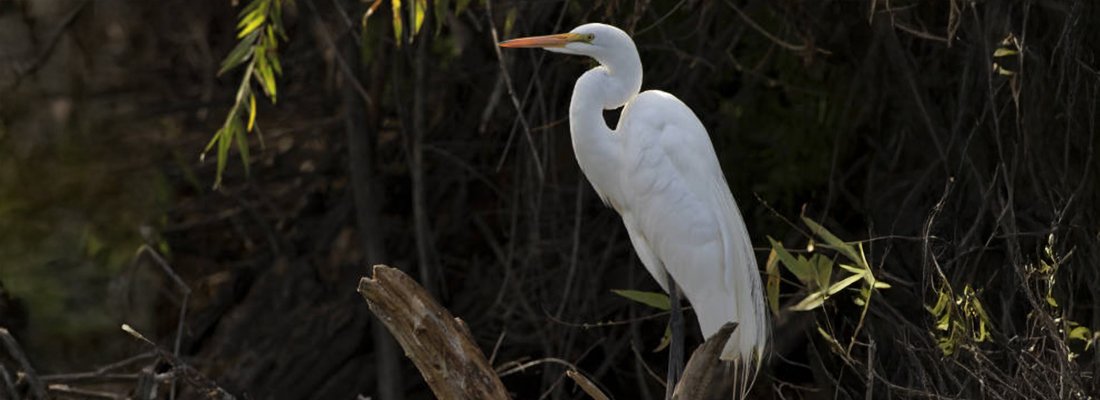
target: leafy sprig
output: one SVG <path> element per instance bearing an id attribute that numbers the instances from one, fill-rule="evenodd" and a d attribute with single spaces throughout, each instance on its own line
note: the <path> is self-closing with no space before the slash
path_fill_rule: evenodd
<path id="1" fill-rule="evenodd" d="M 258 129 L 256 123 L 256 97 L 253 84 L 258 85 L 264 94 L 275 104 L 277 97 L 276 76 L 282 75 L 282 68 L 278 56 L 279 41 L 288 39 L 282 22 L 283 0 L 252 0 L 240 13 L 237 27 L 239 43 L 225 58 L 218 73 L 220 75 L 245 64 L 245 70 L 238 88 L 234 104 L 221 127 L 211 139 L 203 151 L 200 160 L 204 160 L 207 153 L 216 147 L 217 155 L 217 164 L 214 188 L 219 189 L 227 163 L 229 150 L 236 143 L 246 174 L 249 174 L 249 148 L 246 134 Z"/>

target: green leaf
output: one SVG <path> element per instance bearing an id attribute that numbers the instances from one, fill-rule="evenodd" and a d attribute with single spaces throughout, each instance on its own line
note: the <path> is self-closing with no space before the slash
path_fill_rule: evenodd
<path id="1" fill-rule="evenodd" d="M 822 288 L 828 287 L 831 280 L 831 274 L 833 267 L 833 262 L 829 259 L 819 254 L 815 254 L 810 260 L 810 265 L 811 265 L 816 279 L 817 287 Z"/>
<path id="2" fill-rule="evenodd" d="M 662 310 L 667 311 L 671 309 L 669 298 L 666 294 L 658 292 L 651 292 L 632 290 L 612 290 L 613 293 L 628 299 Z"/>
<path id="3" fill-rule="evenodd" d="M 266 20 L 266 14 L 264 13 L 257 12 L 252 14 L 251 14 L 241 21 L 243 26 L 238 34 L 238 39 L 245 37 L 258 29 Z"/>
<path id="4" fill-rule="evenodd" d="M 840 267 L 844 269 L 854 273 L 861 274 L 865 272 L 867 270 L 860 269 L 850 265 L 844 264 L 839 264 Z"/>
<path id="5" fill-rule="evenodd" d="M 218 139 L 216 178 L 214 185 L 215 189 L 219 188 L 222 180 L 223 173 L 226 167 L 228 152 L 232 141 L 231 132 L 228 132 L 230 125 L 226 125 L 217 133 Z M 230 118 L 235 118 L 235 116 L 231 116 Z"/>
<path id="6" fill-rule="evenodd" d="M 1007 48 L 999 48 L 994 51 L 993 57 L 999 57 L 1010 56 L 1018 54 L 1019 53 L 1015 50 Z"/>
<path id="7" fill-rule="evenodd" d="M 256 103 L 254 95 L 249 95 L 249 115 L 247 127 L 247 131 L 250 132 L 253 130 L 255 121 L 256 111 Z"/>
<path id="8" fill-rule="evenodd" d="M 513 8 L 508 11 L 505 19 L 504 30 L 504 37 L 511 37 L 517 15 L 517 8 Z"/>
<path id="9" fill-rule="evenodd" d="M 277 55 L 273 47 L 266 52 L 269 63 L 274 71 L 278 75 L 282 75 L 282 69 L 281 64 Z"/>
<path id="10" fill-rule="evenodd" d="M 857 254 L 854 247 L 849 244 L 844 242 L 825 228 L 804 215 L 802 218 L 805 224 L 810 227 L 811 231 L 822 239 L 831 247 L 840 252 L 851 260 L 856 262 L 860 259 Z"/>
<path id="11" fill-rule="evenodd" d="M 848 277 L 842 280 L 832 284 L 829 288 L 827 292 L 828 296 L 834 294 L 840 291 L 858 281 L 863 278 L 862 274 L 856 274 Z"/>
<path id="12" fill-rule="evenodd" d="M 450 0 L 434 0 L 434 7 L 435 35 L 439 35 L 442 30 L 443 23 L 446 19 L 448 9 L 450 4 Z"/>
<path id="13" fill-rule="evenodd" d="M 401 0 L 391 0 L 394 34 L 396 47 L 400 48 L 403 41 L 403 21 L 401 13 Z"/>
<path id="14" fill-rule="evenodd" d="M 1048 294 L 1045 298 L 1046 302 L 1052 307 L 1056 308 L 1059 307 L 1059 306 L 1056 300 L 1052 295 Z"/>
<path id="15" fill-rule="evenodd" d="M 792 310 L 799 311 L 809 311 L 818 307 L 824 303 L 826 297 L 824 292 L 820 291 L 812 293 L 795 305 L 791 307 Z"/>
<path id="16" fill-rule="evenodd" d="M 230 52 L 223 61 L 222 65 L 217 74 L 220 75 L 248 60 L 253 56 L 252 47 L 259 32 L 254 32 L 247 37 L 241 40 Z"/>
<path id="17" fill-rule="evenodd" d="M 769 240 L 780 261 L 802 282 L 806 284 L 813 281 L 813 272 L 811 268 L 804 258 L 796 259 L 784 248 L 782 244 L 770 237 Z"/>
<path id="18" fill-rule="evenodd" d="M 769 254 L 766 264 L 766 272 L 767 276 L 766 291 L 767 299 L 770 309 L 774 316 L 778 316 L 780 311 L 779 304 L 779 288 L 781 279 L 778 267 L 778 258 L 776 250 L 772 249 Z"/>
<path id="19" fill-rule="evenodd" d="M 425 18 L 425 14 L 427 10 L 427 0 L 413 0 L 412 14 L 413 28 L 410 37 L 410 43 L 419 32 L 423 24 Z"/>
<path id="20" fill-rule="evenodd" d="M 265 57 L 259 57 L 257 59 L 255 75 L 266 95 L 271 99 L 273 103 L 276 102 L 276 85 L 274 75 L 269 63 L 267 62 Z"/>
<path id="21" fill-rule="evenodd" d="M 240 154 L 241 160 L 244 166 L 246 176 L 250 176 L 249 151 L 249 146 L 248 144 L 245 130 L 240 125 L 240 121 L 238 118 L 234 118 L 234 122 L 232 122 L 234 134 Z"/>

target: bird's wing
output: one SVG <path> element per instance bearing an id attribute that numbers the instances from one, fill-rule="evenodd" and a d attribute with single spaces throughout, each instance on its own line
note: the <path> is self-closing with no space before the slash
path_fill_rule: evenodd
<path id="1" fill-rule="evenodd" d="M 621 182 L 623 199 L 620 210 L 637 250 L 639 241 L 645 245 L 638 253 L 650 253 L 655 261 L 642 260 L 660 283 L 664 278 L 657 274 L 666 268 L 695 309 L 704 336 L 709 337 L 728 321 L 740 323 L 723 352 L 724 359 L 759 360 L 766 342 L 768 323 L 759 274 L 745 225 L 729 190 L 706 130 L 691 110 L 674 96 L 657 90 L 640 93 L 624 110 L 617 132 L 624 144 Z M 660 262 L 652 268 L 650 262 Z"/>

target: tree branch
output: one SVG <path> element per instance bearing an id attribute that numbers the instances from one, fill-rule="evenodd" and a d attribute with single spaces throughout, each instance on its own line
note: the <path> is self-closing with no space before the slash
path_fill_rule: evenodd
<path id="1" fill-rule="evenodd" d="M 478 346 L 474 343 L 464 322 L 452 316 L 448 311 L 433 300 L 426 290 L 401 271 L 382 265 L 374 265 L 372 278 L 361 278 L 358 289 L 378 319 L 383 322 L 405 350 L 406 355 L 413 361 L 436 396 L 440 400 L 479 399 L 492 399 L 507 400 L 509 397 L 502 383 L 489 364 Z"/>
<path id="2" fill-rule="evenodd" d="M 688 362 L 683 375 L 673 394 L 673 400 L 726 399 L 731 398 L 734 374 L 731 369 L 731 363 L 720 360 L 720 355 L 724 346 L 732 333 L 738 327 L 736 322 L 728 322 L 721 329 L 694 351 Z"/>

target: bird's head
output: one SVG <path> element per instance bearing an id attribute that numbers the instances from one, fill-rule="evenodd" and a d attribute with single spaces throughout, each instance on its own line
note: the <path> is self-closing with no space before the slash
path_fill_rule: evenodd
<path id="1" fill-rule="evenodd" d="M 618 53 L 628 52 L 636 54 L 636 49 L 632 39 L 623 31 L 613 26 L 597 23 L 590 23 L 579 26 L 567 33 L 542 36 L 526 37 L 509 40 L 499 43 L 500 47 L 513 48 L 542 48 L 552 52 L 587 56 L 593 58 L 602 63 L 608 58 Z"/>

